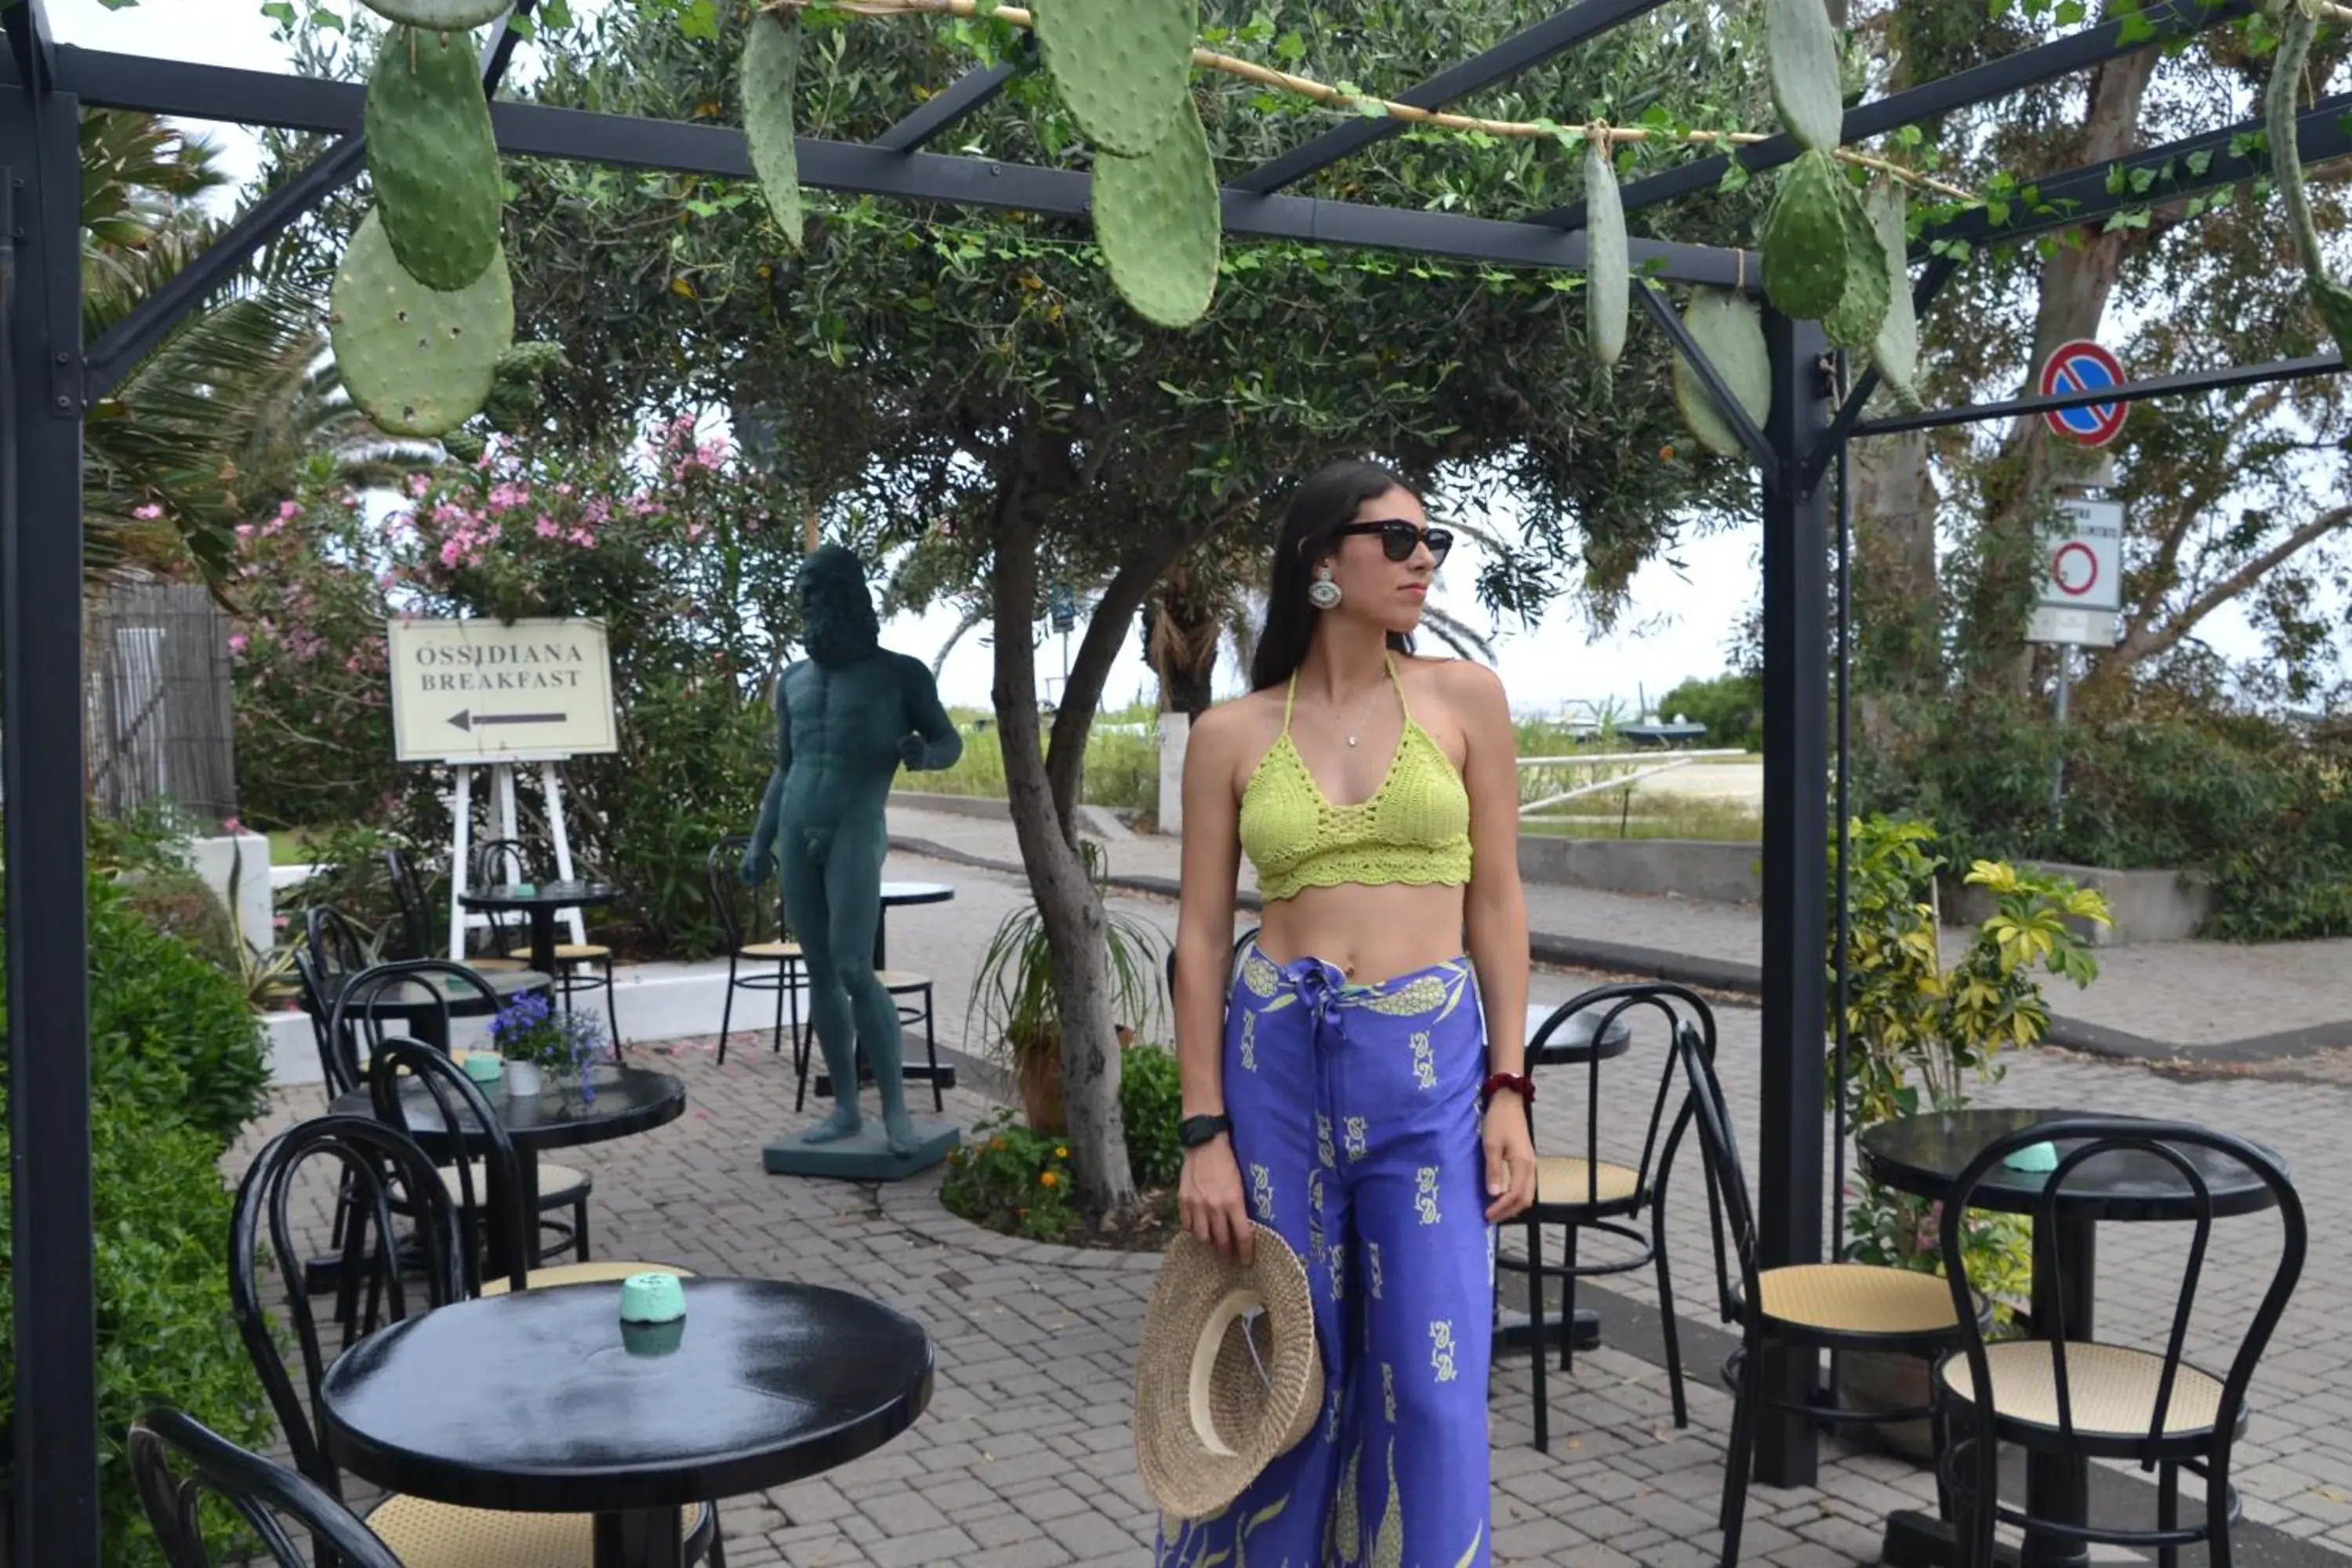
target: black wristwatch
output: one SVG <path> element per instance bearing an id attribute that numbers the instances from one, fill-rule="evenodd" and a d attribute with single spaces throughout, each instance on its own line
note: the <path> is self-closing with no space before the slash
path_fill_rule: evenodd
<path id="1" fill-rule="evenodd" d="M 1220 1113 L 1192 1116 L 1181 1120 L 1178 1128 L 1180 1142 L 1187 1150 L 1208 1143 L 1220 1135 L 1230 1133 L 1233 1124 L 1229 1115 Z"/>

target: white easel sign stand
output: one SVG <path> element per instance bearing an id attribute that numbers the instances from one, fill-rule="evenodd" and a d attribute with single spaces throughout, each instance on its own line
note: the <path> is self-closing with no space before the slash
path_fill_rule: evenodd
<path id="1" fill-rule="evenodd" d="M 464 910 L 475 852 L 475 775 L 487 770 L 488 793 L 484 811 L 498 838 L 518 838 L 515 769 L 538 767 L 558 879 L 575 878 L 560 765 L 573 756 L 618 751 L 604 625 L 593 619 L 526 619 L 514 622 L 467 619 L 392 619 L 386 625 L 397 761 L 448 764 L 453 770 L 449 957 L 462 962 L 469 931 L 489 925 L 489 917 Z M 583 913 L 575 908 L 562 912 L 573 943 L 584 942 Z"/>

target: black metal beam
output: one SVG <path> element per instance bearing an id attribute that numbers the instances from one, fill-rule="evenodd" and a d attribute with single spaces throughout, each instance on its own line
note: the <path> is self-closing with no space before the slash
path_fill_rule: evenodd
<path id="1" fill-rule="evenodd" d="M 1802 480 L 1808 486 L 1818 484 L 1859 423 L 1867 404 L 1882 379 L 1878 368 L 1874 363 L 1855 379 L 1812 453 L 1805 460 Z M 1922 321 L 1937 294 L 1958 268 L 1958 259 L 1948 253 L 1935 258 L 1913 289 L 1913 315 Z"/>
<path id="2" fill-rule="evenodd" d="M 92 1564 L 100 1562 L 86 891 L 82 657 L 79 106 L 70 95 L 0 89 L 0 155 L 6 158 L 0 237 L 6 387 L 0 390 L 0 798 L 5 798 L 8 1110 L 11 1137 L 10 1256 L 14 1280 L 14 1563 Z"/>
<path id="3" fill-rule="evenodd" d="M 1461 64 L 1402 93 L 1395 101 L 1433 110 L 1504 81 L 1664 4 L 1664 0 L 1582 0 L 1569 11 L 1518 32 Z M 1402 132 L 1411 122 L 1386 116 L 1354 118 L 1241 174 L 1229 188 L 1263 195 L 1276 192 L 1375 142 Z"/>
<path id="4" fill-rule="evenodd" d="M 1723 379 L 1719 370 L 1706 355 L 1659 293 L 1642 279 L 1635 279 L 1633 291 L 1651 318 L 1700 378 L 1725 417 L 1760 465 L 1769 480 L 1776 478 L 1775 451 Z"/>
<path id="5" fill-rule="evenodd" d="M 2134 18 L 2109 22 L 1848 110 L 1843 122 L 1841 140 L 1849 145 L 1976 104 L 1990 101 L 2174 37 L 2189 36 L 2252 13 L 2256 0 L 2157 0 Z M 1734 156 L 1752 174 L 1792 163 L 1801 149 L 1785 133 L 1744 146 L 1734 154 L 1714 154 L 1647 176 L 1622 188 L 1622 204 L 1629 212 L 1712 188 L 1721 181 Z M 1576 229 L 1587 221 L 1581 199 L 1538 216 L 1534 221 Z"/>
<path id="6" fill-rule="evenodd" d="M 85 395 L 94 401 L 110 391 L 188 315 L 231 281 L 261 247 L 358 174 L 364 162 L 364 137 L 349 131 L 295 177 L 255 204 L 218 239 L 100 337 L 87 352 Z M 501 20 L 481 58 L 486 94 L 495 95 L 520 37 L 513 19 L 529 12 L 536 0 L 517 0 L 509 16 Z"/>
<path id="7" fill-rule="evenodd" d="M 2097 404 L 2129 403 L 2168 396 L 2198 395 L 2241 386 L 2341 373 L 2347 367 L 2339 353 L 2326 353 L 2132 381 L 2116 386 L 2058 395 L 2024 396 L 1997 403 L 1892 416 L 1856 423 L 1853 435 L 1867 436 L 2028 416 Z"/>
<path id="8" fill-rule="evenodd" d="M 1989 208 L 1973 208 L 1941 225 L 1923 228 L 1913 248 L 1914 257 L 1929 254 L 1937 244 L 1958 240 L 1972 247 L 2009 242 L 2053 230 L 2104 221 L 2117 211 L 2148 206 L 2267 175 L 2271 164 L 2261 121 L 2252 120 L 2145 150 L 2112 163 L 2084 167 L 2032 183 L 2035 200 L 2012 199 L 2003 221 L 1996 223 Z M 2298 149 L 2305 167 L 2352 155 L 2352 94 L 2338 94 L 2317 102 L 2298 118 Z"/>
<path id="9" fill-rule="evenodd" d="M 1223 201 L 1226 229 L 1234 235 L 1392 249 L 1504 265 L 1580 269 L 1585 262 L 1585 237 L 1539 226 L 1453 214 L 1228 190 Z M 91 101 L 195 119 L 270 124 L 333 133 L 358 127 L 363 89 L 351 84 L 67 47 L 58 51 L 58 74 Z M 799 142 L 800 176 L 809 187 L 1082 218 L 1088 211 L 1089 182 L 1086 174 L 978 158 L 886 151 L 870 145 L 803 138 Z M 502 153 L 748 179 L 754 177 L 740 131 L 722 125 L 644 119 L 516 102 L 491 105 Z M 1726 287 L 1761 278 L 1760 259 L 1727 249 L 1635 239 L 1631 260 L 1655 279 Z"/>
<path id="10" fill-rule="evenodd" d="M 1765 328 L 1772 377 L 1772 405 L 1766 429 L 1775 458 L 1763 487 L 1762 575 L 1764 748 L 1761 1072 L 1758 1198 L 1758 1264 L 1765 1268 L 1817 1263 L 1823 1256 L 1823 1171 L 1828 869 L 1829 524 L 1824 489 L 1801 483 L 1801 460 L 1814 450 L 1827 425 L 1828 373 L 1821 326 L 1767 310 Z M 1757 1373 L 1766 1406 L 1758 1410 L 1756 1479 L 1784 1487 L 1813 1484 L 1817 1472 L 1816 1432 L 1801 1411 L 1813 1394 L 1818 1373 L 1817 1353 L 1794 1348 L 1765 1352 Z"/>
<path id="11" fill-rule="evenodd" d="M 1026 39 L 1034 35 L 1025 35 L 1023 58 L 972 69 L 877 136 L 872 144 L 887 152 L 900 153 L 917 151 L 993 100 L 1027 63 Z"/>

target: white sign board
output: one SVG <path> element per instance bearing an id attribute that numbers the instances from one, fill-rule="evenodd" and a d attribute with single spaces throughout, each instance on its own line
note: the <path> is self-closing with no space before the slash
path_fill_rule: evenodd
<path id="1" fill-rule="evenodd" d="M 2122 591 L 2122 543 L 2126 509 L 2119 500 L 2069 499 L 2059 501 L 2063 525 L 2048 543 L 2037 606 L 2030 620 L 2027 636 L 2029 641 L 2111 647 L 2118 639 Z"/>
<path id="2" fill-rule="evenodd" d="M 404 762 L 495 763 L 614 752 L 617 745 L 605 630 L 601 621 L 579 619 L 523 619 L 508 626 L 494 619 L 395 619 L 386 622 L 397 761 Z"/>

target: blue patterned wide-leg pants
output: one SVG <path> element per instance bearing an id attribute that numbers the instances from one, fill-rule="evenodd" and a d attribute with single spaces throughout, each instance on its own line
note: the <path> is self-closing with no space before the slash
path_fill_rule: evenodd
<path id="1" fill-rule="evenodd" d="M 1493 1230 L 1488 1226 L 1476 1096 L 1486 1071 L 1483 1019 L 1472 965 L 1464 958 L 1369 986 L 1347 986 L 1336 967 L 1309 957 L 1279 967 L 1251 946 L 1241 962 L 1226 1016 L 1223 1088 L 1252 1215 L 1280 1234 L 1307 1267 L 1326 1374 L 1325 1407 L 1318 1428 L 1271 1465 L 1224 1513 L 1202 1521 L 1163 1521 L 1156 1560 L 1164 1568 L 1484 1568 L 1490 1561 L 1488 1386 L 1493 1295 Z"/>

